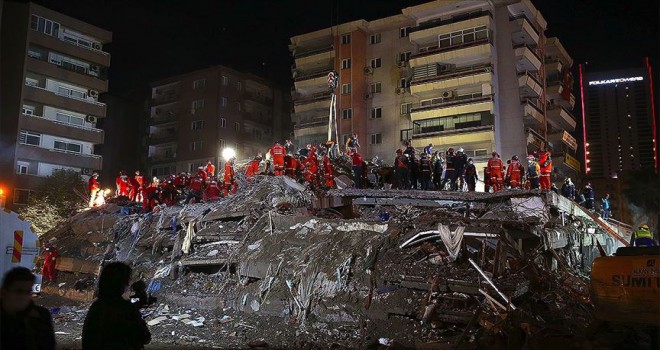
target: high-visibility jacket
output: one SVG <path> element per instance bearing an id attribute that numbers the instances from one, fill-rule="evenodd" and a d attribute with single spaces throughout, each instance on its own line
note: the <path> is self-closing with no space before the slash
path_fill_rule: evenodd
<path id="1" fill-rule="evenodd" d="M 193 178 L 190 184 L 190 190 L 198 191 L 202 191 L 203 189 L 203 185 L 204 181 L 199 177 L 194 177 L 196 178 Z"/>
<path id="2" fill-rule="evenodd" d="M 502 174 L 503 164 L 502 159 L 494 157 L 496 158 L 490 158 L 487 164 L 489 171 L 490 176 L 493 177 L 502 178 Z"/>
<path id="3" fill-rule="evenodd" d="M 640 230 L 636 231 L 635 236 L 636 239 L 643 238 L 653 238 L 653 234 L 650 231 L 642 229 L 638 229 Z"/>
<path id="4" fill-rule="evenodd" d="M 544 152 L 539 155 L 539 164 L 541 172 L 541 174 L 550 174 L 552 169 L 552 164 L 551 153 L 549 152 Z"/>
<path id="5" fill-rule="evenodd" d="M 233 162 L 226 162 L 224 166 L 224 181 L 225 183 L 229 183 L 233 182 L 235 173 L 234 172 Z"/>
<path id="6" fill-rule="evenodd" d="M 510 165 L 507 170 L 507 177 L 512 184 L 514 182 L 519 183 L 524 173 L 524 169 L 520 163 L 519 161 L 512 161 Z"/>
<path id="7" fill-rule="evenodd" d="M 246 176 L 250 177 L 255 175 L 259 173 L 259 169 L 260 161 L 257 159 L 255 159 L 251 161 L 246 168 Z"/>
<path id="8" fill-rule="evenodd" d="M 207 164 L 206 168 L 205 169 L 206 172 L 209 177 L 213 177 L 215 174 L 215 166 L 212 164 Z"/>
<path id="9" fill-rule="evenodd" d="M 285 154 L 286 150 L 283 146 L 279 145 L 276 145 L 272 147 L 269 152 L 273 159 L 280 158 L 284 159 L 283 158 Z"/>

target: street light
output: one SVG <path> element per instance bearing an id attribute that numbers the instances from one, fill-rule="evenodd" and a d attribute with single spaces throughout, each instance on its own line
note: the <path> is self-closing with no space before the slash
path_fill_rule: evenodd
<path id="1" fill-rule="evenodd" d="M 236 152 L 234 149 L 230 148 L 224 148 L 222 151 L 222 156 L 225 161 L 228 161 L 236 156 Z"/>

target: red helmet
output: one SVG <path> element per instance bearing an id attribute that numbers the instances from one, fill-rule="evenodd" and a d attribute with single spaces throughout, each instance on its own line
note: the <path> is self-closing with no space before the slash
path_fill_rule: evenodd
<path id="1" fill-rule="evenodd" d="M 404 152 L 400 149 L 397 149 L 396 152 L 396 154 L 401 154 Z"/>
<path id="2" fill-rule="evenodd" d="M 453 153 L 455 151 L 454 148 L 449 148 L 447 151 L 447 153 Z"/>

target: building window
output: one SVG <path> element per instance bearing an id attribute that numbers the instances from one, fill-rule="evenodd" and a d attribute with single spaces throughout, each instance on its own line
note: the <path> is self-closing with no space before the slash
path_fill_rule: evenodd
<path id="1" fill-rule="evenodd" d="M 237 91 L 241 91 L 242 89 L 242 84 L 241 82 L 237 82 L 236 86 L 237 90 Z"/>
<path id="2" fill-rule="evenodd" d="M 190 142 L 190 147 L 191 151 L 197 151 L 202 149 L 203 147 L 203 141 L 195 141 L 191 143 Z"/>
<path id="3" fill-rule="evenodd" d="M 382 134 L 378 133 L 379 134 L 371 134 L 371 142 L 370 142 L 372 145 L 377 144 L 381 144 L 382 142 Z"/>
<path id="4" fill-rule="evenodd" d="M 351 59 L 349 58 L 345 59 L 342 59 L 341 64 L 342 69 L 347 69 L 351 68 Z"/>
<path id="5" fill-rule="evenodd" d="M 26 77 L 25 82 L 25 83 L 27 86 L 38 87 L 39 85 L 39 84 L 38 80 Z"/>
<path id="6" fill-rule="evenodd" d="M 376 44 L 381 42 L 381 34 L 379 33 L 370 36 L 370 44 Z"/>
<path id="7" fill-rule="evenodd" d="M 240 112 L 241 111 L 242 107 L 240 102 L 236 102 L 236 110 Z"/>
<path id="8" fill-rule="evenodd" d="M 229 83 L 229 78 L 225 76 L 222 76 L 221 78 L 221 82 L 223 86 L 227 86 Z"/>
<path id="9" fill-rule="evenodd" d="M 220 120 L 219 124 L 221 128 L 226 128 L 226 118 L 220 118 Z"/>
<path id="10" fill-rule="evenodd" d="M 61 86 L 57 86 L 57 90 L 54 92 L 58 95 L 63 96 L 70 98 L 77 99 L 86 99 L 87 95 L 87 91 L 83 90 L 79 90 L 59 85 Z"/>
<path id="11" fill-rule="evenodd" d="M 487 26 L 481 26 L 473 28 L 457 31 L 451 33 L 445 34 L 439 36 L 439 47 L 443 48 L 457 45 L 487 38 L 489 35 Z"/>
<path id="12" fill-rule="evenodd" d="M 191 123 L 191 129 L 194 130 L 199 130 L 203 129 L 205 125 L 205 121 L 203 120 L 196 120 Z"/>
<path id="13" fill-rule="evenodd" d="M 381 62 L 381 58 L 374 58 L 373 60 L 372 58 L 370 64 L 372 68 L 377 68 L 381 67 L 382 63 Z"/>
<path id="14" fill-rule="evenodd" d="M 408 37 L 409 36 L 409 32 L 411 28 L 410 26 L 408 26 L 400 28 L 400 34 L 399 32 L 400 38 Z"/>
<path id="15" fill-rule="evenodd" d="M 227 107 L 227 98 L 225 97 L 221 97 L 220 102 L 221 107 Z"/>
<path id="16" fill-rule="evenodd" d="M 412 107 L 412 103 L 402 103 L 400 107 L 400 114 L 402 115 L 406 115 L 410 113 Z"/>
<path id="17" fill-rule="evenodd" d="M 18 161 L 17 164 L 16 169 L 16 173 L 25 175 L 29 173 L 28 168 L 29 170 L 29 163 L 25 162 Z"/>
<path id="18" fill-rule="evenodd" d="M 82 144 L 69 142 L 70 141 L 65 141 L 55 140 L 54 143 L 54 149 L 62 151 L 69 153 L 75 153 L 79 154 L 82 153 Z"/>
<path id="19" fill-rule="evenodd" d="M 206 79 L 198 79 L 194 81 L 193 82 L 193 89 L 201 89 L 206 87 Z"/>
<path id="20" fill-rule="evenodd" d="M 30 25 L 31 29 L 49 35 L 57 37 L 59 34 L 59 23 L 55 22 L 33 14 L 31 17 L 31 21 Z"/>
<path id="21" fill-rule="evenodd" d="M 19 135 L 19 143 L 27 145 L 40 146 L 41 135 L 42 134 L 25 131 L 22 130 Z"/>
<path id="22" fill-rule="evenodd" d="M 352 117 L 352 108 L 342 109 L 342 119 L 351 119 Z"/>
<path id="23" fill-rule="evenodd" d="M 373 93 L 381 93 L 382 91 L 382 86 L 381 82 L 377 82 L 372 84 L 371 84 L 370 88 L 370 92 Z"/>
<path id="24" fill-rule="evenodd" d="M 226 141 L 223 139 L 219 139 L 219 145 L 220 149 L 224 149 L 226 146 Z"/>
<path id="25" fill-rule="evenodd" d="M 13 203 L 16 204 L 28 204 L 29 198 L 32 191 L 24 189 L 15 189 L 14 192 L 14 196 Z"/>
<path id="26" fill-rule="evenodd" d="M 374 107 L 376 108 L 372 108 L 371 113 L 371 118 L 374 119 L 378 118 L 382 118 L 382 108 L 380 107 Z"/>
<path id="27" fill-rule="evenodd" d="M 351 34 L 345 34 L 341 36 L 341 44 L 349 44 L 351 41 Z"/>
<path id="28" fill-rule="evenodd" d="M 400 87 L 402 88 L 406 88 L 410 87 L 410 81 L 407 81 L 409 80 L 405 78 L 401 78 L 400 81 Z"/>
<path id="29" fill-rule="evenodd" d="M 341 93 L 344 94 L 350 94 L 351 92 L 351 84 L 349 83 L 345 84 L 342 84 L 341 87 Z"/>
<path id="30" fill-rule="evenodd" d="M 199 100 L 194 100 L 192 103 L 192 109 L 196 110 L 204 107 L 204 99 L 197 99 Z"/>
<path id="31" fill-rule="evenodd" d="M 22 114 L 26 115 L 30 115 L 31 116 L 35 114 L 35 106 L 23 105 L 22 110 Z"/>
<path id="32" fill-rule="evenodd" d="M 411 51 L 405 51 L 407 52 L 403 52 L 399 53 L 399 62 L 405 62 L 409 61 L 411 55 Z"/>
<path id="33" fill-rule="evenodd" d="M 241 126 L 239 122 L 235 122 L 234 125 L 234 129 L 236 132 L 240 131 L 240 128 Z"/>

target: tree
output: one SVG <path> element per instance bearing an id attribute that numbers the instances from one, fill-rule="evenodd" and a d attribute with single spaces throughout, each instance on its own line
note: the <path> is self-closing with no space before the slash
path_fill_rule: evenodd
<path id="1" fill-rule="evenodd" d="M 85 206 L 85 199 L 78 194 L 86 194 L 86 185 L 78 171 L 60 169 L 53 172 L 50 176 L 46 177 L 41 185 L 30 198 L 27 206 L 19 210 L 19 214 L 33 225 L 36 234 L 41 235 L 64 221 L 75 211 Z"/>

